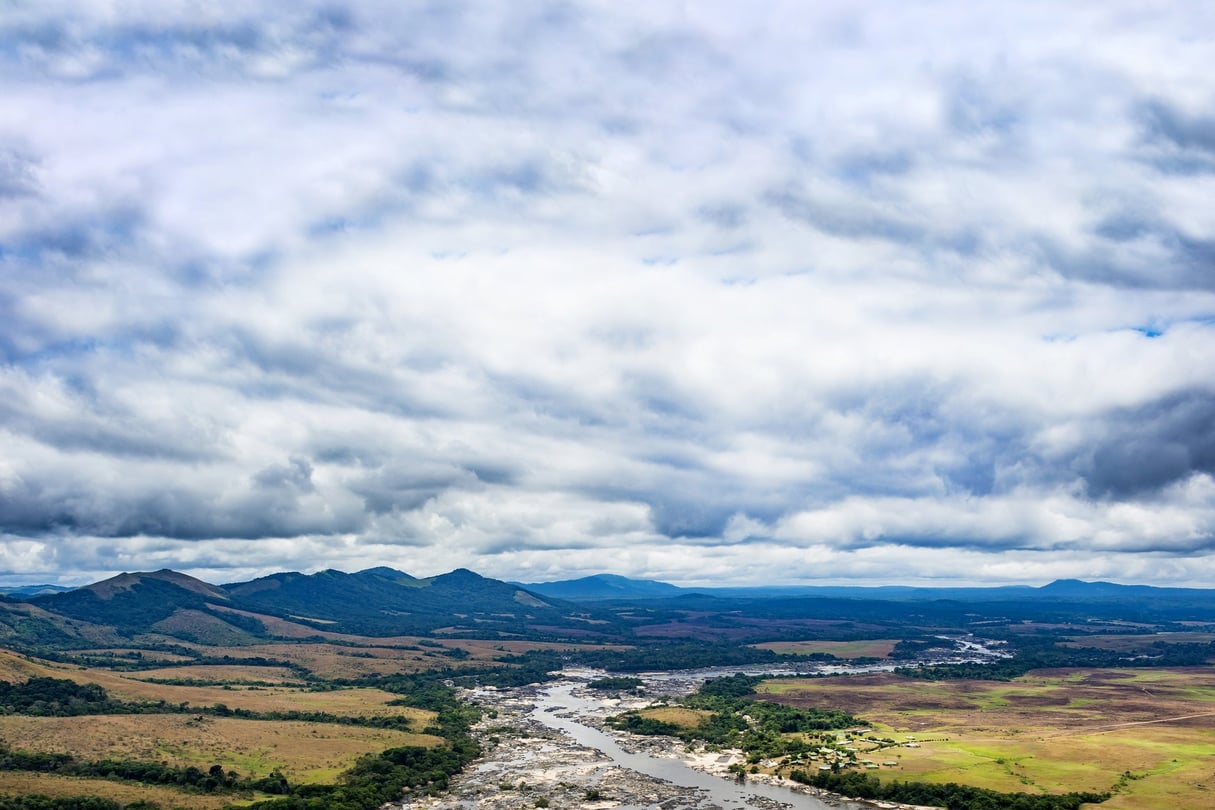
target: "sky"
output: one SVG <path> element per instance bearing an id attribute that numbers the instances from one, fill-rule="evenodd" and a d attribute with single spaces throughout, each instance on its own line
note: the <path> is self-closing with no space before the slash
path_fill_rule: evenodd
<path id="1" fill-rule="evenodd" d="M 686 584 L 1043 584 L 1060 577 L 1215 587 L 1215 3 L 1108 0 L 1097 2 L 331 2 L 2 0 L 0 29 L 0 582 L 82 584 L 123 571 L 173 568 L 219 584 L 276 572 L 392 566 L 423 577 L 466 566 L 488 576 L 536 583 L 605 572 Z"/>

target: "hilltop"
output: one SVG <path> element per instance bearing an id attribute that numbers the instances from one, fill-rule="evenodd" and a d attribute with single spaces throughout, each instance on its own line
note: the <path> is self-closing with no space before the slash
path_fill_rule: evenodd
<path id="1" fill-rule="evenodd" d="M 144 644 L 183 641 L 208 644 L 245 644 L 267 637 L 266 621 L 284 619 L 316 630 L 377 636 L 408 634 L 473 635 L 480 638 L 507 637 L 548 637 L 565 631 L 586 634 L 586 609 L 463 569 L 430 578 L 416 578 L 404 572 L 380 566 L 351 574 L 329 569 L 312 574 L 285 571 L 245 582 L 214 585 L 173 570 L 125 573 L 73 590 L 32 596 L 25 601 L 0 600 L 0 637 L 10 644 L 67 647 L 137 641 Z"/>

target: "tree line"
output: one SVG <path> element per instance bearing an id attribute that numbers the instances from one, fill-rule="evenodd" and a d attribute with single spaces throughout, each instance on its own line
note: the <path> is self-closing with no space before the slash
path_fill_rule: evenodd
<path id="1" fill-rule="evenodd" d="M 753 690 L 764 678 L 737 674 L 708 681 L 696 692 L 680 700 L 680 705 L 709 712 L 695 728 L 684 727 L 631 711 L 609 719 L 609 724 L 616 728 L 638 734 L 674 736 L 689 742 L 695 740 L 714 745 L 735 747 L 745 751 L 751 762 L 804 752 L 810 747 L 804 740 L 787 736 L 796 733 L 814 733 L 857 726 L 861 722 L 846 712 L 813 708 L 799 708 L 757 699 Z"/>
<path id="2" fill-rule="evenodd" d="M 926 667 L 898 667 L 895 672 L 906 677 L 935 681 L 957 679 L 1012 680 L 1035 669 L 1058 668 L 1123 668 L 1203 666 L 1215 653 L 1215 644 L 1184 643 L 1176 644 L 1157 643 L 1151 647 L 1151 654 L 1130 655 L 1126 652 L 1090 647 L 1068 647 L 1060 645 L 1053 638 L 1021 640 L 1013 658 L 990 663 L 945 664 Z"/>
<path id="3" fill-rule="evenodd" d="M 789 776 L 794 781 L 853 798 L 942 807 L 952 810 L 1078 810 L 1085 804 L 1102 802 L 1111 797 L 1109 793 L 1074 792 L 1058 794 L 1007 793 L 953 783 L 937 784 L 897 781 L 883 782 L 871 774 L 853 771 L 819 772 L 812 776 L 801 770 L 794 770 Z"/>
<path id="4" fill-rule="evenodd" d="M 12 750 L 0 742 L 0 771 L 19 771 L 53 773 L 58 775 L 138 782 L 143 784 L 164 785 L 194 789 L 205 793 L 247 791 L 258 791 L 268 793 L 285 793 L 290 789 L 282 775 L 277 772 L 262 778 L 243 777 L 235 771 L 225 771 L 222 765 L 216 764 L 206 771 L 193 766 L 183 767 L 171 766 L 165 763 L 111 759 L 95 761 L 81 760 L 68 753 L 49 753 Z"/>
<path id="5" fill-rule="evenodd" d="M 155 763 L 122 760 L 84 761 L 67 754 L 13 751 L 0 745 L 0 770 L 44 771 L 69 775 L 177 786 L 207 792 L 236 792 L 255 791 L 279 796 L 240 806 L 248 810 L 373 810 L 388 802 L 400 799 L 406 789 L 413 793 L 436 793 L 447 789 L 450 779 L 481 753 L 469 729 L 480 716 L 479 709 L 460 703 L 452 689 L 441 683 L 441 673 L 423 673 L 415 675 L 373 679 L 377 687 L 402 694 L 394 703 L 435 711 L 435 720 L 422 731 L 444 738 L 444 745 L 435 747 L 405 746 L 362 757 L 332 785 L 293 785 L 279 771 L 253 780 L 215 765 L 206 772 L 194 767 L 181 768 Z M 113 703 L 102 687 L 49 678 L 33 684 L 4 684 L 10 705 L 30 705 L 46 710 L 53 703 L 65 711 L 77 711 L 84 703 L 95 707 Z M 92 797 L 53 798 L 34 794 L 0 798 L 0 810 L 159 810 L 151 801 L 128 804 Z M 319 713 L 258 713 L 263 715 L 330 716 Z"/>

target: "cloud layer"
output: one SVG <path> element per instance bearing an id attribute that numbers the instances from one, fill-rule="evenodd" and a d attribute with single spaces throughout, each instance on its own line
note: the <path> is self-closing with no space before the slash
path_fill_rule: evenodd
<path id="1" fill-rule="evenodd" d="M 613 3 L 148 3 L 15 3 L 0 19 L 0 571 L 5 580 L 79 582 L 122 570 L 174 567 L 222 583 L 276 570 L 391 564 L 422 576 L 465 565 L 494 576 L 543 580 L 606 571 L 686 583 L 867 582 L 1043 582 L 1061 576 L 1200 585 L 1215 579 L 1215 193 L 1215 80 L 1209 68 L 1215 12 L 1191 3 L 1007 4 L 658 4 L 644 10 Z"/>

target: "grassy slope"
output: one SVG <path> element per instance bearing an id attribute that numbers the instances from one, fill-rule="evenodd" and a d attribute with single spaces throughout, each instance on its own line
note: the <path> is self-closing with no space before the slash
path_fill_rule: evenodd
<path id="1" fill-rule="evenodd" d="M 44 661 L 0 650 L 0 680 L 22 681 L 39 675 L 101 685 L 116 699 L 207 706 L 218 704 L 260 712 L 311 711 L 343 716 L 407 716 L 413 733 L 335 724 L 252 720 L 184 714 L 101 715 L 73 717 L 0 716 L 0 738 L 12 748 L 43 752 L 68 752 L 84 759 L 125 758 L 209 769 L 214 763 L 248 776 L 264 776 L 277 769 L 295 783 L 330 783 L 362 755 L 406 745 L 441 745 L 442 739 L 420 732 L 436 719 L 433 712 L 388 704 L 399 696 L 378 689 L 356 688 L 316 691 L 286 686 L 247 686 L 239 682 L 283 677 L 289 671 L 265 667 L 212 665 L 123 673 Z M 168 807 L 179 806 L 209 810 L 233 801 L 238 797 L 201 797 L 167 788 L 148 788 L 100 780 L 4 772 L 0 777 L 0 796 L 36 792 L 57 796 L 100 795 L 128 802 L 144 799 Z M 193 686 L 147 683 L 145 677 L 213 679 L 217 685 Z M 334 655 L 346 650 L 334 647 Z"/>
<path id="2" fill-rule="evenodd" d="M 178 715 L 103 715 L 76 717 L 0 716 L 0 736 L 12 745 L 44 752 L 66 752 L 88 760 L 127 758 L 142 761 L 166 762 L 179 767 L 195 766 L 205 771 L 216 763 L 247 776 L 266 776 L 277 767 L 293 782 L 326 782 L 348 767 L 361 755 L 403 745 L 433 746 L 443 741 L 430 735 L 333 724 L 232 719 Z"/>
<path id="3" fill-rule="evenodd" d="M 0 795 L 11 796 L 34 794 L 65 798 L 83 796 L 93 796 L 107 798 L 126 804 L 141 801 L 153 802 L 164 808 L 179 807 L 189 810 L 219 810 L 229 804 L 240 802 L 240 798 L 228 795 L 189 793 L 167 787 L 116 782 L 105 780 L 68 777 L 38 773 L 6 772 L 0 780 Z"/>

